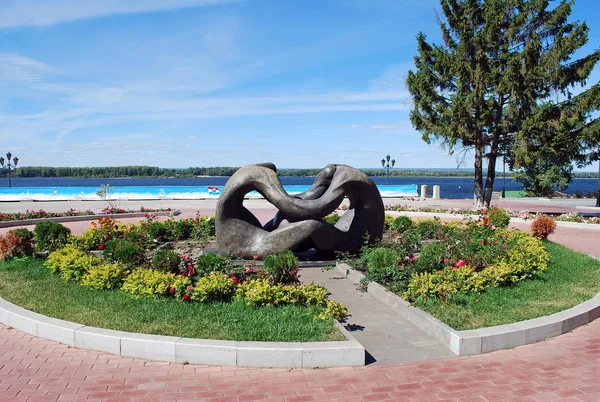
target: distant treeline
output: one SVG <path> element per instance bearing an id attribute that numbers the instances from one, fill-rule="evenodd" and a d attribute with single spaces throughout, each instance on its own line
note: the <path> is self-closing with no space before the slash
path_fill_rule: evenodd
<path id="1" fill-rule="evenodd" d="M 15 177 L 31 178 L 38 177 L 100 178 L 151 177 L 185 177 L 208 176 L 231 176 L 239 167 L 192 167 L 184 169 L 172 169 L 147 166 L 92 167 L 55 167 L 25 166 L 12 170 L 11 174 Z M 393 169 L 389 172 L 391 177 L 473 177 L 473 171 L 466 169 L 443 169 L 439 170 L 433 169 Z M 279 176 L 295 176 L 299 177 L 316 176 L 323 168 L 313 169 L 278 169 Z M 359 169 L 370 176 L 377 177 L 387 176 L 387 171 L 383 169 Z M 576 172 L 573 177 L 580 178 L 597 178 L 598 174 L 594 172 Z M 8 169 L 0 169 L 0 177 L 7 177 Z M 497 171 L 497 177 L 501 177 L 502 173 Z M 511 173 L 507 172 L 507 177 L 511 177 Z"/>

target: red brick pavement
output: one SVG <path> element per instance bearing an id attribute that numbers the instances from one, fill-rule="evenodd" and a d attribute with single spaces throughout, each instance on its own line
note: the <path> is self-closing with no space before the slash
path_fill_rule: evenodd
<path id="1" fill-rule="evenodd" d="M 330 369 L 298 370 L 197 366 L 130 359 L 98 352 L 80 350 L 28 335 L 0 324 L 0 401 L 178 401 L 197 400 L 215 402 L 272 401 L 293 402 L 316 401 L 535 401 L 600 401 L 600 319 L 568 334 L 539 343 L 484 355 L 418 363 Z M 563 243 L 587 244 L 592 255 L 599 255 L 594 246 L 599 232 L 582 231 L 580 237 L 573 239 L 576 230 L 558 230 L 553 240 Z"/>
<path id="2" fill-rule="evenodd" d="M 508 401 L 600 401 L 600 320 L 567 334 L 544 342 L 478 356 L 408 364 L 310 370 L 262 369 L 199 366 L 147 361 L 120 357 L 99 352 L 80 350 L 31 336 L 0 324 L 0 401 L 179 401 L 197 400 L 215 402 L 273 401 L 292 402 L 315 401 Z"/>

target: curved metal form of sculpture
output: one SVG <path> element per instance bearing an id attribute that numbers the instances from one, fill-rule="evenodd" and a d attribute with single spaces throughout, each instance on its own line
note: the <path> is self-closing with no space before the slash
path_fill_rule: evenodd
<path id="1" fill-rule="evenodd" d="M 347 165 L 328 165 L 316 178 L 312 186 L 304 193 L 292 196 L 283 189 L 274 164 L 266 163 L 242 167 L 231 176 L 224 188 L 217 203 L 216 222 L 216 235 L 220 254 L 230 254 L 235 253 L 247 258 L 257 255 L 262 257 L 287 249 L 294 251 L 305 251 L 313 248 L 320 252 L 331 253 L 336 251 L 347 252 L 358 252 L 363 244 L 366 235 L 371 243 L 381 238 L 383 232 L 384 216 L 384 208 L 378 189 L 370 178 L 363 173 Z M 244 196 L 254 189 L 279 210 L 273 219 L 264 226 L 258 220 L 243 204 Z M 335 225 L 329 224 L 322 219 L 334 211 L 346 196 L 350 201 L 350 207 Z"/>

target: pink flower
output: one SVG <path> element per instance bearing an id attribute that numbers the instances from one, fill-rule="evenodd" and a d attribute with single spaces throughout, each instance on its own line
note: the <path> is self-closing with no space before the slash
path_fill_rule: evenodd
<path id="1" fill-rule="evenodd" d="M 504 243 L 501 247 L 502 249 L 506 249 L 507 247 Z"/>
<path id="2" fill-rule="evenodd" d="M 182 256 L 185 261 L 189 260 L 190 257 L 189 254 L 185 253 L 187 254 L 185 254 Z"/>
<path id="3" fill-rule="evenodd" d="M 448 259 L 450 258 L 444 258 L 443 260 L 445 264 L 448 264 L 450 260 Z"/>
<path id="4" fill-rule="evenodd" d="M 226 248 L 228 246 L 228 242 L 224 242 L 223 244 Z"/>
<path id="5" fill-rule="evenodd" d="M 456 262 L 455 267 L 462 267 L 466 265 L 465 261 L 464 261 L 460 259 Z"/>
<path id="6" fill-rule="evenodd" d="M 254 272 L 252 268 L 250 267 L 249 267 L 245 269 L 245 273 L 248 274 L 250 274 Z"/>
<path id="7" fill-rule="evenodd" d="M 479 241 L 479 244 L 482 245 L 484 244 L 484 241 Z"/>
<path id="8" fill-rule="evenodd" d="M 253 258 L 254 260 L 258 260 L 259 258 L 259 256 L 258 255 L 254 255 Z"/>
<path id="9" fill-rule="evenodd" d="M 186 288 L 189 292 L 189 290 L 193 290 L 193 286 L 191 285 L 190 285 Z"/>
<path id="10" fill-rule="evenodd" d="M 409 259 L 411 263 L 415 263 L 417 260 L 414 256 L 411 255 Z"/>

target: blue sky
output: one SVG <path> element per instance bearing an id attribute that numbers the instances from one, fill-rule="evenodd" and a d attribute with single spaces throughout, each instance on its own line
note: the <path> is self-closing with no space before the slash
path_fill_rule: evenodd
<path id="1" fill-rule="evenodd" d="M 409 123 L 410 98 L 404 80 L 416 51 L 415 36 L 421 29 L 431 41 L 440 43 L 434 10 L 441 11 L 437 0 L 96 0 L 0 0 L 0 136 L 2 147 L 18 156 L 22 166 L 92 166 L 147 165 L 165 167 L 216 166 L 236 166 L 272 160 L 278 167 L 322 167 L 329 163 L 343 163 L 358 167 L 376 167 L 387 153 L 396 159 L 398 168 L 457 168 L 457 156 L 450 156 L 438 145 L 426 145 Z M 600 47 L 600 4 L 595 0 L 577 0 L 571 19 L 586 20 L 591 30 L 587 50 Z M 465 155 L 463 167 L 472 167 L 471 155 Z M 591 81 L 600 79 L 600 68 L 596 68 Z"/>

